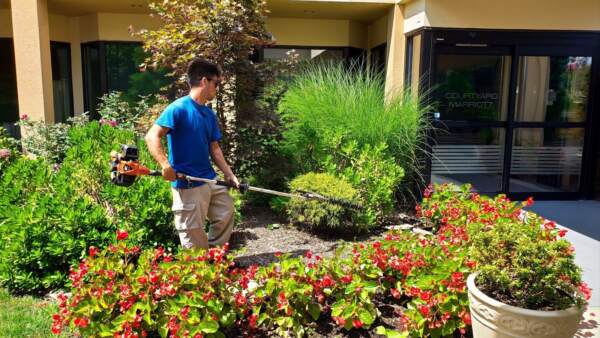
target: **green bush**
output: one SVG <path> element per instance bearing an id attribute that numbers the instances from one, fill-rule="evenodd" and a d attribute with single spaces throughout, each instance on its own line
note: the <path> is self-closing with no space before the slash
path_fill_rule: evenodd
<path id="1" fill-rule="evenodd" d="M 68 135 L 71 146 L 60 165 L 50 163 L 41 158 L 33 160 L 22 157 L 9 166 L 0 180 L 0 268 L 0 283 L 12 292 L 39 292 L 63 286 L 66 281 L 65 274 L 71 264 L 81 258 L 89 246 L 105 246 L 113 239 L 115 229 L 121 228 L 129 230 L 133 242 L 143 247 L 152 246 L 156 243 L 169 247 L 176 247 L 177 243 L 172 224 L 171 199 L 168 183 L 160 179 L 142 177 L 132 187 L 119 187 L 110 183 L 109 167 L 110 151 L 119 149 L 120 144 L 136 142 L 134 132 L 92 122 L 87 125 L 72 127 Z M 143 142 L 138 142 L 142 163 L 149 163 L 150 157 Z"/>
<path id="2" fill-rule="evenodd" d="M 425 140 L 428 125 L 425 113 L 427 107 L 422 107 L 417 99 L 408 93 L 399 95 L 386 101 L 384 83 L 382 75 L 350 69 L 342 64 L 318 64 L 307 67 L 293 78 L 279 105 L 279 110 L 286 129 L 283 134 L 282 149 L 293 161 L 298 172 L 321 171 L 326 158 L 335 151 L 337 143 L 330 140 L 341 139 L 343 144 L 351 140 L 356 141 L 359 151 L 366 145 L 376 146 L 382 143 L 388 145 L 386 150 L 406 171 L 407 185 L 420 180 L 421 164 L 420 158 Z"/>
<path id="3" fill-rule="evenodd" d="M 19 142 L 15 139 L 8 135 L 7 131 L 2 127 L 0 127 L 0 177 L 8 166 L 12 163 L 21 155 Z"/>
<path id="4" fill-rule="evenodd" d="M 575 305 L 582 305 L 586 302 L 583 296 L 578 294 L 577 286 L 581 284 L 581 269 L 575 264 L 571 244 L 566 239 L 558 239 L 559 231 L 552 221 L 545 221 L 537 215 L 529 214 L 524 221 L 500 219 L 492 227 L 484 228 L 473 236 L 472 255 L 479 264 L 479 274 L 476 280 L 477 285 L 484 293 L 504 303 L 519 307 L 536 310 L 561 310 Z M 498 248 L 493 251 L 488 248 Z"/>
<path id="5" fill-rule="evenodd" d="M 32 160 L 21 158 L 8 168 L 0 183 L 0 239 L 0 284 L 13 292 L 35 292 L 62 286 L 66 280 L 65 274 L 72 263 L 79 258 L 89 245 L 98 245 L 107 243 L 114 229 L 101 206 L 88 196 L 79 194 L 73 181 L 74 171 L 67 166 L 55 173 L 43 159 Z"/>
<path id="6" fill-rule="evenodd" d="M 383 143 L 373 146 L 367 144 L 359 150 L 357 142 L 348 142 L 347 144 L 337 147 L 338 150 L 326 158 L 325 165 L 327 171 L 334 175 L 343 176 L 358 192 L 360 197 L 364 202 L 366 208 L 364 212 L 369 224 L 381 221 L 394 210 L 395 202 L 395 192 L 404 175 L 404 169 L 397 164 L 386 152 L 387 146 Z"/>
<path id="7" fill-rule="evenodd" d="M 359 223 L 359 218 L 356 211 L 339 205 L 316 200 L 307 200 L 299 198 L 292 198 L 288 203 L 287 208 L 287 212 L 291 222 L 318 231 L 331 232 L 354 233 L 364 231 L 367 225 Z M 345 179 L 336 177 L 332 175 L 324 173 L 309 173 L 300 176 L 291 181 L 290 186 L 292 192 L 296 192 L 308 191 L 320 194 L 327 197 L 331 197 L 345 200 L 353 202 L 358 202 L 358 193 Z"/>
<path id="8" fill-rule="evenodd" d="M 22 131 L 24 130 L 26 135 L 20 140 L 25 151 L 36 157 L 40 157 L 52 163 L 60 163 L 64 157 L 66 152 L 70 145 L 67 134 L 69 129 L 69 125 L 62 123 L 54 123 L 48 124 L 43 121 L 31 121 L 27 115 L 22 115 L 18 123 Z"/>

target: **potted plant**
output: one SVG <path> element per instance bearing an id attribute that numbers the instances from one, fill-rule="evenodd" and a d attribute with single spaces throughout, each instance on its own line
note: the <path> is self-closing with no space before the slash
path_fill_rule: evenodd
<path id="1" fill-rule="evenodd" d="M 566 230 L 557 228 L 555 223 L 532 213 L 520 213 L 517 206 L 513 217 L 500 217 L 491 224 L 473 224 L 470 233 L 472 237 L 471 256 L 477 263 L 477 272 L 470 275 L 467 283 L 474 337 L 516 337 L 520 338 L 541 337 L 573 337 L 582 318 L 586 303 L 590 296 L 590 290 L 581 279 L 581 269 L 574 263 L 573 246 L 564 238 Z"/>

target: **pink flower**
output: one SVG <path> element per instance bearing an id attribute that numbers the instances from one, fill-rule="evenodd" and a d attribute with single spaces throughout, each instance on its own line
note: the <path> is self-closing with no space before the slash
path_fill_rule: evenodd
<path id="1" fill-rule="evenodd" d="M 22 120 L 27 121 L 29 118 L 27 114 L 22 114 L 20 118 Z"/>
<path id="2" fill-rule="evenodd" d="M 116 235 L 117 233 L 117 240 L 124 240 L 128 238 L 128 232 L 123 230 L 117 230 Z"/>
<path id="3" fill-rule="evenodd" d="M 578 289 L 584 296 L 587 302 L 591 297 L 591 290 L 585 282 L 582 282 L 578 287 Z"/>
<path id="4" fill-rule="evenodd" d="M 11 151 L 9 149 L 3 148 L 4 149 L 0 149 L 0 159 L 7 158 L 11 155 Z"/>

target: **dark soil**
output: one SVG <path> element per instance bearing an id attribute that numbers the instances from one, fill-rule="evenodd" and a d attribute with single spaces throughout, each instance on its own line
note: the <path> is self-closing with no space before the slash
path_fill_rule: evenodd
<path id="1" fill-rule="evenodd" d="M 343 242 L 370 242 L 382 237 L 386 229 L 385 227 L 368 235 L 354 238 L 337 238 L 331 234 L 326 236 L 302 230 L 288 224 L 285 218 L 275 214 L 268 208 L 253 207 L 242 210 L 243 222 L 234 229 L 230 242 L 235 261 L 240 267 L 248 266 L 252 264 L 265 265 L 276 261 L 275 252 L 287 253 L 298 256 L 303 255 L 310 249 L 315 255 L 326 257 L 332 257 L 336 247 Z M 380 313 L 376 321 L 369 330 L 363 329 L 354 329 L 350 331 L 346 331 L 338 327 L 328 315 L 323 314 L 312 329 L 311 337 L 382 337 L 375 333 L 375 327 L 382 326 L 391 329 L 398 326 L 398 316 L 396 312 L 401 309 L 400 305 L 384 297 L 378 297 L 374 302 Z M 390 225 L 413 225 L 417 223 L 417 219 L 410 215 L 400 213 L 389 221 Z M 272 332 L 257 332 L 254 337 L 278 337 Z M 227 337 L 241 336 L 242 332 L 228 332 Z"/>

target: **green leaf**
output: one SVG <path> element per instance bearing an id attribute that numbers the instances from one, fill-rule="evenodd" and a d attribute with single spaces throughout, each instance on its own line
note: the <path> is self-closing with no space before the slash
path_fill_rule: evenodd
<path id="1" fill-rule="evenodd" d="M 358 312 L 359 319 L 367 326 L 369 326 L 374 322 L 375 318 L 368 310 L 364 309 L 359 309 Z"/>
<path id="2" fill-rule="evenodd" d="M 214 333 L 218 331 L 219 327 L 219 325 L 217 321 L 211 320 L 204 320 L 206 321 L 202 321 L 199 325 L 199 328 L 202 332 L 207 333 Z"/>
<path id="3" fill-rule="evenodd" d="M 321 310 L 319 305 L 312 303 L 311 302 L 308 306 L 308 311 L 313 319 L 314 320 L 316 321 L 319 318 Z"/>

